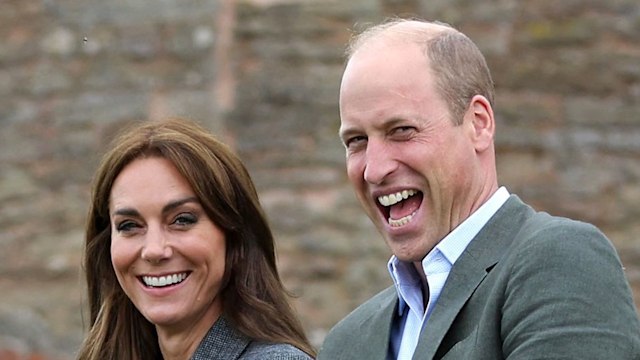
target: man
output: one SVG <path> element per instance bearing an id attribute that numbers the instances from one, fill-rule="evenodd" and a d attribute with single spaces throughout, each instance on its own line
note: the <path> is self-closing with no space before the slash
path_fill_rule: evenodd
<path id="1" fill-rule="evenodd" d="M 320 351 L 319 359 L 565 359 L 640 359 L 640 325 L 627 280 L 614 248 L 602 233 L 591 225 L 536 212 L 497 183 L 494 142 L 493 84 L 484 57 L 469 38 L 445 24 L 398 20 L 371 28 L 355 38 L 350 45 L 340 91 L 341 138 L 346 148 L 348 176 L 361 203 L 394 254 L 387 265 L 395 284 L 363 304 L 333 328 Z"/>

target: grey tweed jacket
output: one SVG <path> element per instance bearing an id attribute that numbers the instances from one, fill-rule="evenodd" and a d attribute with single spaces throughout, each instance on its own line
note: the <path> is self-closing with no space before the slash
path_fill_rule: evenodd
<path id="1" fill-rule="evenodd" d="M 289 344 L 270 343 L 254 340 L 242 334 L 234 328 L 221 316 L 213 325 L 197 348 L 191 360 L 234 360 L 238 359 L 243 360 L 308 360 L 312 358 L 301 350 Z"/>

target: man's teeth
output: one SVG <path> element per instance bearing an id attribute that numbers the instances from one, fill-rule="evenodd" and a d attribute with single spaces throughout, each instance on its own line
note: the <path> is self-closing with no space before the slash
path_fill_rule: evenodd
<path id="1" fill-rule="evenodd" d="M 157 277 L 151 276 L 143 276 L 142 279 L 145 285 L 153 287 L 160 287 L 172 285 L 182 282 L 188 276 L 187 273 L 179 273 L 181 274 L 176 274 Z"/>
<path id="2" fill-rule="evenodd" d="M 379 203 L 383 206 L 387 207 L 393 205 L 414 195 L 418 192 L 414 190 L 403 190 L 403 191 L 388 195 L 380 196 L 378 198 Z M 399 221 L 403 219 L 397 220 Z"/>
<path id="3" fill-rule="evenodd" d="M 391 227 L 399 227 L 404 225 L 410 222 L 412 218 L 415 214 L 417 212 L 413 212 L 413 213 L 402 218 L 395 220 L 397 219 L 388 218 L 388 222 Z"/>

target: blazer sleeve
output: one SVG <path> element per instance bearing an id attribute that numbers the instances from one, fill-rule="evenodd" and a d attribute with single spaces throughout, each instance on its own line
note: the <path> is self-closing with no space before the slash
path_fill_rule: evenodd
<path id="1" fill-rule="evenodd" d="M 612 245 L 600 231 L 590 225 L 565 219 L 556 221 L 528 232 L 511 264 L 509 280 L 506 285 L 501 330 L 503 353 L 507 359 L 640 359 L 640 325 L 629 286 L 619 259 Z"/>

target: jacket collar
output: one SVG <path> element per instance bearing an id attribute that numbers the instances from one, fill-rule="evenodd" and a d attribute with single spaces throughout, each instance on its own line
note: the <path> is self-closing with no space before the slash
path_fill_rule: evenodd
<path id="1" fill-rule="evenodd" d="M 251 339 L 238 331 L 221 315 L 207 333 L 199 345 L 191 359 L 192 360 L 228 360 L 237 359 L 251 342 Z"/>
<path id="2" fill-rule="evenodd" d="M 433 358 L 441 343 L 457 315 L 479 285 L 508 249 L 514 237 L 513 232 L 519 229 L 520 225 L 532 210 L 515 195 L 511 195 L 507 201 L 478 234 L 463 253 L 458 261 L 454 264 L 437 303 L 429 320 L 423 329 L 415 353 L 416 357 L 423 358 Z"/>

